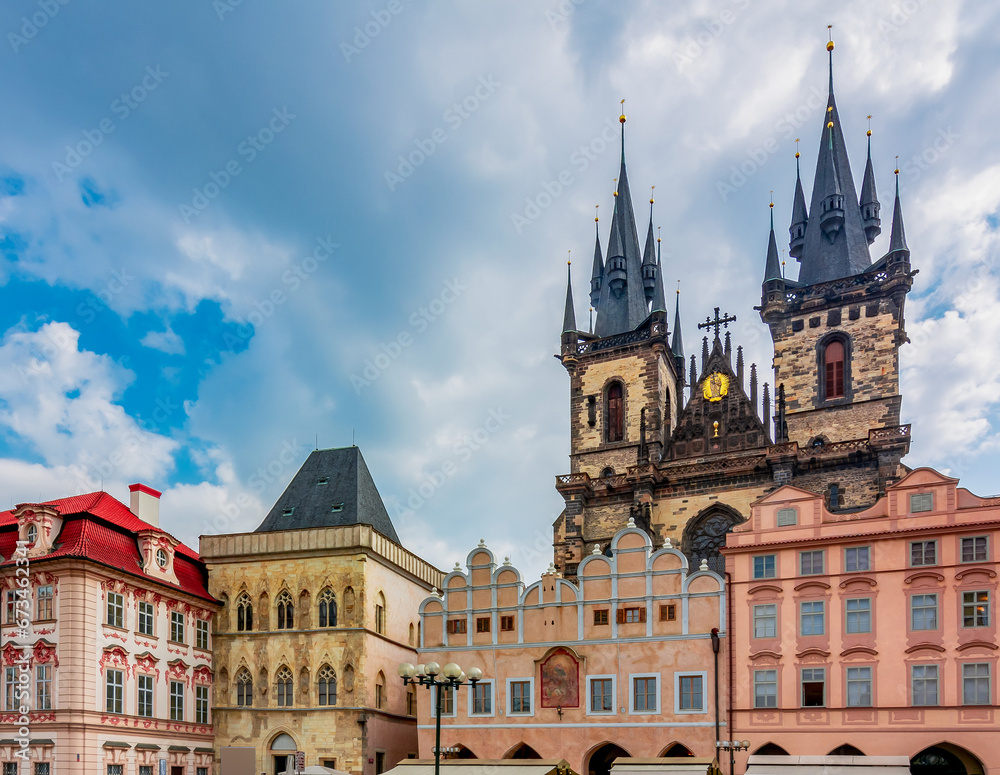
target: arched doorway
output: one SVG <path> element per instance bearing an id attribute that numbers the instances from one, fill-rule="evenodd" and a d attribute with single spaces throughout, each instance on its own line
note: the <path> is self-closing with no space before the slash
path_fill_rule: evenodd
<path id="1" fill-rule="evenodd" d="M 454 755 L 455 758 L 462 759 L 479 759 L 474 752 L 465 746 L 461 744 L 457 746 L 457 751 Z"/>
<path id="2" fill-rule="evenodd" d="M 509 751 L 503 758 L 508 759 L 541 759 L 542 757 L 530 746 L 524 743 L 520 743 Z"/>
<path id="3" fill-rule="evenodd" d="M 769 742 L 754 751 L 752 755 L 780 755 L 785 756 L 789 755 L 787 751 L 779 745 Z"/>
<path id="4" fill-rule="evenodd" d="M 660 755 L 660 757 L 682 757 L 695 756 L 689 748 L 678 742 L 667 747 Z"/>
<path id="5" fill-rule="evenodd" d="M 982 765 L 976 757 L 966 750 L 957 746 L 946 743 L 941 743 L 924 749 L 910 760 L 910 769 L 911 775 L 981 775 L 984 771 Z"/>
<path id="6" fill-rule="evenodd" d="M 296 745 L 292 737 L 286 733 L 280 733 L 274 738 L 269 748 L 269 755 L 273 765 L 272 775 L 279 775 L 292 768 L 294 754 L 297 750 Z"/>
<path id="7" fill-rule="evenodd" d="M 709 569 L 721 575 L 725 574 L 725 561 L 720 552 L 720 548 L 726 545 L 726 535 L 734 526 L 744 522 L 745 518 L 733 508 L 724 504 L 716 504 L 705 509 L 688 522 L 682 535 L 681 550 L 688 557 L 689 567 L 692 572 L 697 570 L 702 559 L 707 559 Z"/>
<path id="8" fill-rule="evenodd" d="M 611 767 L 615 759 L 622 757 L 630 757 L 629 753 L 620 747 L 611 743 L 607 743 L 596 749 L 590 756 L 588 766 L 588 775 L 609 775 Z"/>
<path id="9" fill-rule="evenodd" d="M 859 749 L 852 745 L 845 743 L 835 748 L 827 754 L 831 756 L 864 756 L 865 754 Z"/>

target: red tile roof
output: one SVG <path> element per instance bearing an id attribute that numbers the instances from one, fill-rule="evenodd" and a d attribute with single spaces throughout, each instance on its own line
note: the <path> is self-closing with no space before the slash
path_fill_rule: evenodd
<path id="1" fill-rule="evenodd" d="M 175 586 L 147 574 L 143 571 L 136 533 L 147 530 L 167 535 L 165 531 L 138 518 L 121 502 L 104 492 L 96 492 L 54 500 L 40 505 L 55 507 L 64 518 L 63 526 L 55 542 L 53 551 L 43 557 L 34 558 L 33 562 L 62 557 L 82 557 L 137 577 L 148 579 L 167 586 Z M 213 600 L 206 587 L 206 573 L 197 552 L 179 542 L 175 550 L 174 570 L 181 590 L 204 599 Z M 16 543 L 17 533 L 12 528 L 18 523 L 12 510 L 0 512 L 0 556 L 7 558 L 12 556 Z"/>

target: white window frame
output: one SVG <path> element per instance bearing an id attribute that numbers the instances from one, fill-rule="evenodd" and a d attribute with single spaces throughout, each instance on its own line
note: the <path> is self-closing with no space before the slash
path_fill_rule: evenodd
<path id="1" fill-rule="evenodd" d="M 753 705 L 753 709 L 776 709 L 778 706 L 778 699 L 780 698 L 779 687 L 779 672 L 776 666 L 753 669 L 752 681 Z M 762 681 L 758 682 L 756 674 L 765 672 L 774 673 L 775 677 L 773 684 L 775 688 L 775 705 L 771 706 L 769 705 L 757 706 L 757 689 L 758 683 L 763 684 L 771 685 L 772 681 Z"/>
<path id="2" fill-rule="evenodd" d="M 127 623 L 126 618 L 125 602 L 124 595 L 120 593 L 109 591 L 107 596 L 106 605 L 106 616 L 105 625 L 119 628 L 126 628 Z M 111 621 L 111 615 L 113 606 L 116 613 L 120 613 L 121 622 L 117 625 Z M 112 601 L 112 595 L 118 600 L 113 604 Z"/>
<path id="3" fill-rule="evenodd" d="M 154 604 L 146 601 L 139 601 L 137 605 L 137 613 L 136 634 L 148 637 L 155 637 L 155 630 L 156 608 Z M 146 632 L 141 629 L 144 618 L 148 619 L 151 632 Z M 150 612 L 148 615 L 143 613 L 144 606 L 148 606 Z"/>
<path id="4" fill-rule="evenodd" d="M 35 685 L 34 710 L 40 711 L 45 710 L 51 710 L 53 706 L 53 687 L 54 665 L 50 663 L 40 664 L 35 666 Z"/>
<path id="5" fill-rule="evenodd" d="M 873 606 L 871 597 L 860 597 L 856 598 L 844 598 L 844 631 L 845 635 L 871 634 L 873 631 Z M 852 631 L 849 629 L 850 615 L 855 613 L 859 619 L 861 614 L 867 614 L 867 629 Z M 853 611 L 849 610 L 848 603 L 861 600 L 867 601 L 868 605 L 867 610 L 859 610 Z"/>
<path id="6" fill-rule="evenodd" d="M 939 707 L 941 703 L 941 680 L 942 666 L 937 663 L 916 663 L 910 665 L 910 705 L 913 707 Z M 935 673 L 933 679 L 935 690 L 936 702 L 932 704 L 926 703 L 916 704 L 915 682 L 918 680 L 929 683 L 932 679 L 927 675 L 917 678 L 914 674 L 914 668 L 933 668 Z"/>
<path id="7" fill-rule="evenodd" d="M 707 671 L 685 671 L 685 672 L 674 672 L 674 713 L 678 715 L 705 714 L 708 712 L 708 684 Z M 681 679 L 685 677 L 700 677 L 702 684 L 702 709 L 681 709 Z"/>
<path id="8" fill-rule="evenodd" d="M 202 684 L 195 686 L 194 696 L 195 700 L 195 710 L 194 723 L 207 725 L 211 723 L 210 702 L 210 691 L 207 685 Z M 202 708 L 202 702 L 203 704 L 204 715 L 205 721 L 198 721 L 199 712 Z M 203 698 L 198 695 L 204 694 Z"/>
<path id="9" fill-rule="evenodd" d="M 184 612 L 170 611 L 168 640 L 173 643 L 186 645 L 185 636 L 186 638 L 186 618 Z M 180 639 L 174 639 L 175 629 L 175 625 L 179 625 L 180 629 Z"/>
<path id="10" fill-rule="evenodd" d="M 799 624 L 798 631 L 799 637 L 823 637 L 827 636 L 826 617 L 827 609 L 825 600 L 804 600 L 799 602 Z M 821 623 L 821 632 L 812 632 L 808 634 L 804 632 L 804 616 L 816 617 L 818 613 Z M 804 605 L 814 605 L 819 603 L 820 607 L 819 612 L 811 611 L 807 614 L 804 611 Z"/>
<path id="11" fill-rule="evenodd" d="M 156 708 L 155 705 L 156 694 L 155 689 L 155 676 L 149 674 L 139 673 L 136 678 L 137 684 L 137 692 L 136 696 L 137 700 L 136 711 L 136 715 L 142 718 L 151 718 L 155 717 Z M 147 678 L 149 682 L 148 697 L 149 701 L 148 705 L 149 709 L 148 715 L 144 714 L 140 712 L 143 706 L 142 697 L 143 692 L 142 681 Z"/>
<path id="12" fill-rule="evenodd" d="M 186 706 L 186 684 L 182 681 L 168 680 L 168 717 L 171 722 L 185 722 Z M 174 713 L 175 707 L 179 712 L 180 718 L 174 718 Z M 176 686 L 182 687 L 179 694 L 174 691 Z"/>
<path id="13" fill-rule="evenodd" d="M 209 622 L 207 620 L 197 619 L 195 621 L 195 648 L 203 650 L 211 650 Z M 201 639 L 200 637 L 203 633 L 204 637 L 204 646 L 199 646 L 198 644 Z"/>
<path id="14" fill-rule="evenodd" d="M 875 670 L 873 665 L 851 665 L 849 664 L 844 666 L 844 700 L 845 708 L 868 708 L 875 707 Z M 851 704 L 850 688 L 852 684 L 859 684 L 866 682 L 868 685 L 868 704 Z M 851 678 L 851 670 L 861 671 L 868 670 L 867 678 Z"/>
<path id="15" fill-rule="evenodd" d="M 449 688 L 446 686 L 440 686 L 430 691 L 430 708 L 431 718 L 436 718 L 437 714 L 437 709 L 436 705 L 435 692 L 442 690 L 452 691 L 454 693 L 452 707 L 452 712 L 444 711 L 445 697 L 441 698 L 443 711 L 441 715 L 442 718 L 452 718 L 457 717 L 458 701 L 457 688 L 453 687 Z"/>
<path id="16" fill-rule="evenodd" d="M 586 715 L 591 716 L 604 716 L 615 715 L 618 711 L 618 699 L 617 674 L 596 674 L 586 676 Z M 612 709 L 608 711 L 601 710 L 597 711 L 592 710 L 591 699 L 592 695 L 591 688 L 591 680 L 608 680 L 611 679 Z"/>
<path id="17" fill-rule="evenodd" d="M 777 603 L 760 603 L 753 605 L 751 610 L 752 618 L 752 638 L 757 639 L 769 639 L 778 637 L 777 618 L 778 620 L 778 607 Z M 774 629 L 774 635 L 757 635 L 757 629 L 758 621 L 764 621 L 768 619 L 773 619 Z M 772 615 L 758 615 L 758 608 L 771 607 L 775 610 Z"/>
<path id="18" fill-rule="evenodd" d="M 662 692 L 661 675 L 658 671 L 654 673 L 647 673 L 629 674 L 628 681 L 628 711 L 629 715 L 659 715 L 661 711 L 662 701 L 661 696 Z M 655 696 L 656 700 L 656 708 L 652 710 L 636 710 L 634 706 L 635 697 L 634 686 L 635 679 L 648 679 L 650 678 L 655 679 L 656 692 Z"/>
<path id="19" fill-rule="evenodd" d="M 109 668 L 105 672 L 105 687 L 103 707 L 104 711 L 109 714 L 122 715 L 126 713 L 125 692 L 125 674 L 124 670 Z M 108 709 L 109 699 L 112 699 L 114 704 L 120 706 L 120 709 Z M 114 697 L 109 697 L 109 690 L 115 689 Z M 111 679 L 114 674 L 120 681 L 112 681 Z"/>
<path id="20" fill-rule="evenodd" d="M 496 693 L 495 679 L 483 679 L 477 682 L 476 686 L 487 685 L 491 687 L 490 694 L 490 712 L 474 712 L 474 691 L 472 685 L 469 685 L 468 698 L 468 716 L 481 718 L 494 717 L 496 713 L 497 698 Z"/>
<path id="21" fill-rule="evenodd" d="M 513 677 L 506 679 L 506 701 L 507 707 L 506 712 L 508 716 L 529 717 L 533 717 L 535 714 L 536 703 L 537 699 L 535 689 L 535 681 L 534 677 Z M 528 682 L 530 686 L 530 712 L 521 711 L 517 712 L 512 711 L 512 684 L 518 682 Z"/>

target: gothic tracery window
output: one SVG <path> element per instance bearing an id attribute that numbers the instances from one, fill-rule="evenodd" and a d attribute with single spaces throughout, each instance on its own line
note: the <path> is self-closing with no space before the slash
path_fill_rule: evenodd
<path id="1" fill-rule="evenodd" d="M 320 592 L 319 599 L 319 627 L 337 627 L 337 605 L 335 596 L 331 588 L 327 587 Z"/>
<path id="2" fill-rule="evenodd" d="M 682 540 L 682 550 L 688 558 L 690 571 L 696 571 L 699 567 L 702 559 L 707 560 L 709 569 L 720 574 L 725 573 L 725 558 L 721 556 L 720 549 L 725 546 L 727 533 L 736 525 L 744 521 L 738 513 L 727 508 L 713 508 L 696 517 L 687 524 Z"/>
<path id="3" fill-rule="evenodd" d="M 277 629 L 292 629 L 294 626 L 294 609 L 291 595 L 287 590 L 283 590 L 277 597 Z"/>
<path id="4" fill-rule="evenodd" d="M 248 594 L 244 592 L 237 599 L 237 631 L 253 631 L 253 609 L 252 602 Z"/>
<path id="5" fill-rule="evenodd" d="M 251 707 L 253 704 L 253 680 L 249 671 L 245 667 L 237 674 L 236 681 L 237 707 Z"/>
<path id="6" fill-rule="evenodd" d="M 278 671 L 275 677 L 277 700 L 278 707 L 291 707 L 293 703 L 293 677 L 289 668 L 283 665 Z"/>
<path id="7" fill-rule="evenodd" d="M 336 676 L 332 668 L 328 665 L 324 665 L 320 670 L 318 674 L 318 704 L 321 706 L 334 706 L 337 702 L 337 683 Z"/>

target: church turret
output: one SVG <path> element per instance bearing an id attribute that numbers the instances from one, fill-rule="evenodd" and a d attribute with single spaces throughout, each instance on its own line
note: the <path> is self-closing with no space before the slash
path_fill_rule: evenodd
<path id="1" fill-rule="evenodd" d="M 567 261 L 567 287 L 563 327 L 563 333 L 575 333 L 577 329 L 572 291 L 571 270 L 571 262 Z"/>
<path id="2" fill-rule="evenodd" d="M 681 323 L 679 309 L 679 302 L 680 292 L 679 287 L 676 292 L 674 325 L 673 330 L 671 348 L 674 357 L 678 359 L 679 363 L 683 364 L 684 358 L 683 344 L 681 330 Z"/>
<path id="3" fill-rule="evenodd" d="M 590 295 L 591 307 L 595 309 L 598 307 L 605 270 L 600 241 L 599 232 L 599 216 L 595 215 L 595 246 Z"/>
<path id="4" fill-rule="evenodd" d="M 833 158 L 833 137 L 834 123 L 831 119 L 827 124 L 828 138 L 828 152 L 823 159 L 823 179 L 825 184 L 820 205 L 819 224 L 823 234 L 831 245 L 835 243 L 837 237 L 844 225 L 845 221 L 844 196 L 842 191 L 838 173 Z"/>
<path id="5" fill-rule="evenodd" d="M 880 204 L 877 198 L 875 181 L 871 153 L 871 130 L 867 129 L 868 152 L 859 205 L 861 209 L 865 233 L 869 244 L 872 244 L 875 239 L 881 232 L 881 224 L 879 215 L 880 209 Z"/>
<path id="6" fill-rule="evenodd" d="M 901 260 L 908 262 L 910 253 L 906 242 L 900 201 L 898 180 L 899 170 L 895 169 L 896 185 L 888 258 L 890 264 L 895 263 Z"/>
<path id="7" fill-rule="evenodd" d="M 791 223 L 789 230 L 790 239 L 789 244 L 789 255 L 796 258 L 801 258 L 802 251 L 805 241 L 805 235 L 808 222 L 808 215 L 801 181 L 799 160 L 800 154 L 797 149 L 795 154 L 796 164 L 796 180 Z"/>
<path id="8" fill-rule="evenodd" d="M 657 283 L 657 267 L 654 246 L 652 212 L 653 198 L 650 197 L 650 216 L 642 262 L 642 278 L 644 295 L 647 302 L 653 302 Z"/>
<path id="9" fill-rule="evenodd" d="M 765 264 L 764 283 L 766 287 L 770 282 L 783 280 L 780 262 L 776 245 L 776 240 L 774 231 L 773 202 L 770 205 L 770 230 Z"/>

